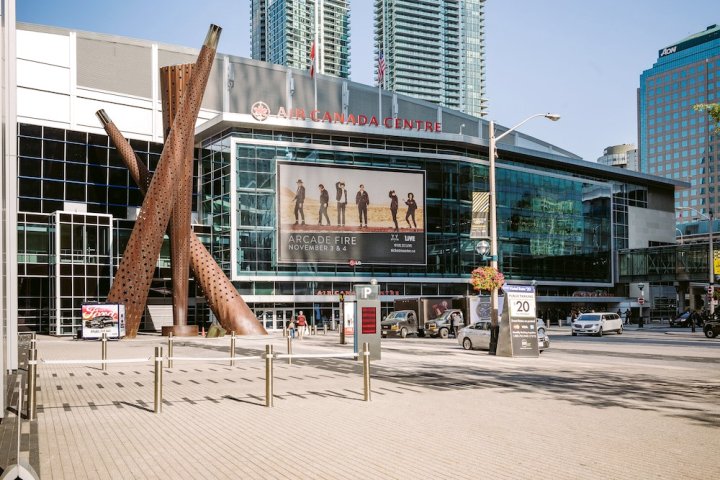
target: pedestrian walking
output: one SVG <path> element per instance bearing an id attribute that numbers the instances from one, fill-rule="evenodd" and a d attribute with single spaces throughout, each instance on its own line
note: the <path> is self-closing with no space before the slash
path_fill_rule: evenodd
<path id="1" fill-rule="evenodd" d="M 451 314 L 452 334 L 455 338 L 457 338 L 460 319 L 459 320 L 459 315 L 456 311 Z"/>
<path id="2" fill-rule="evenodd" d="M 295 324 L 292 318 L 289 321 L 287 326 L 290 338 L 295 338 Z"/>
<path id="3" fill-rule="evenodd" d="M 298 316 L 297 317 L 298 336 L 302 340 L 304 335 L 306 326 L 307 326 L 307 322 L 306 318 L 303 313 L 303 311 L 300 311 Z"/>

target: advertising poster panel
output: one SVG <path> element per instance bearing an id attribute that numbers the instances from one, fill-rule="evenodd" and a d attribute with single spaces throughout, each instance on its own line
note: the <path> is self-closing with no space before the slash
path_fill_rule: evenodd
<path id="1" fill-rule="evenodd" d="M 125 306 L 117 303 L 91 303 L 81 305 L 82 325 L 82 338 L 89 339 L 101 338 L 103 333 L 106 333 L 108 338 L 121 338 L 125 336 Z"/>
<path id="2" fill-rule="evenodd" d="M 277 179 L 278 261 L 282 263 L 321 263 L 422 265 L 426 264 L 425 192 L 425 172 L 357 167 L 341 167 L 278 161 Z"/>

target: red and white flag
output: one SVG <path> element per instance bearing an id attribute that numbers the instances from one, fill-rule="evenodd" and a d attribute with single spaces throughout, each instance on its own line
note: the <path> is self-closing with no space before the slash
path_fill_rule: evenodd
<path id="1" fill-rule="evenodd" d="M 378 72 L 377 76 L 378 80 L 378 85 L 382 85 L 384 79 L 385 71 L 386 66 L 384 58 L 384 54 L 381 49 L 378 58 L 378 64 L 377 66 Z"/>
<path id="2" fill-rule="evenodd" d="M 314 40 L 311 47 L 310 56 L 311 63 L 310 68 L 310 72 L 311 78 L 314 78 L 315 70 L 315 54 L 316 56 L 315 49 L 315 43 Z"/>

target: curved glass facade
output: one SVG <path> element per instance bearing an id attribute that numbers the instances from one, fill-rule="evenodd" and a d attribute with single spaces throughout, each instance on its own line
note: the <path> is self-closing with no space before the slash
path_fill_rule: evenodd
<path id="1" fill-rule="evenodd" d="M 227 132 L 203 145 L 200 180 L 201 214 L 213 227 L 212 251 L 235 281 L 255 280 L 259 277 L 282 277 L 292 282 L 294 277 L 376 277 L 450 282 L 456 284 L 455 293 L 465 293 L 468 273 L 483 262 L 474 249 L 477 240 L 469 238 L 473 192 L 488 191 L 488 165 L 477 152 L 443 151 L 442 146 L 390 141 L 371 149 L 373 138 L 331 137 L 309 133 L 255 131 Z M 287 264 L 277 262 L 276 173 L 278 161 L 311 164 L 426 172 L 426 201 L 427 264 L 423 266 L 395 265 L 361 265 L 314 263 Z M 612 183 L 577 177 L 565 172 L 533 168 L 515 161 L 503 165 L 502 158 L 497 167 L 499 266 L 510 280 L 611 283 L 612 279 L 611 259 L 612 241 Z M 302 290 L 319 290 L 310 283 Z"/>

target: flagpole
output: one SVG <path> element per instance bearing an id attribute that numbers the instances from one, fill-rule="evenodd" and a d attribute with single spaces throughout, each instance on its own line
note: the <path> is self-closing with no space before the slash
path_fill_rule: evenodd
<path id="1" fill-rule="evenodd" d="M 320 48 L 319 41 L 319 23 L 320 19 L 319 12 L 319 1 L 316 0 L 315 3 L 314 8 L 315 26 L 313 50 L 314 54 L 312 59 L 314 75 L 313 74 L 314 92 L 314 108 L 316 111 L 318 107 L 317 94 L 317 85 L 318 65 L 317 58 L 319 55 Z"/>
<path id="2" fill-rule="evenodd" d="M 378 82 L 378 103 L 379 107 L 378 116 L 378 121 L 381 122 L 382 120 L 382 88 L 380 82 Z"/>

